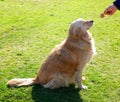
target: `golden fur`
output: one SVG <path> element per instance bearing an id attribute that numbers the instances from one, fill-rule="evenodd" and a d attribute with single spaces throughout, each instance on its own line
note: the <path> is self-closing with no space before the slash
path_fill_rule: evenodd
<path id="1" fill-rule="evenodd" d="M 68 33 L 68 38 L 59 45 L 56 46 L 49 55 L 43 63 L 40 69 L 40 70 L 35 78 L 23 79 L 13 79 L 9 81 L 8 81 L 7 85 L 11 87 L 17 87 L 24 86 L 28 85 L 39 84 L 43 85 L 43 87 L 53 89 L 61 87 L 65 87 L 69 85 L 71 83 L 77 83 L 79 89 L 86 89 L 87 87 L 82 85 L 82 73 L 83 69 L 88 62 L 89 62 L 92 57 L 96 52 L 96 50 L 94 44 L 94 40 L 92 36 L 89 32 L 89 28 L 93 25 L 93 21 L 85 20 L 81 19 L 77 19 L 71 23 Z"/>

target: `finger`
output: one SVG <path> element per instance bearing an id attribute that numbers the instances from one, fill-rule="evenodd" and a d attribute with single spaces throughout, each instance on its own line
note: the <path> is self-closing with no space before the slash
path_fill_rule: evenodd
<path id="1" fill-rule="evenodd" d="M 112 15 L 114 13 L 110 11 L 109 11 L 105 13 L 108 15 Z"/>

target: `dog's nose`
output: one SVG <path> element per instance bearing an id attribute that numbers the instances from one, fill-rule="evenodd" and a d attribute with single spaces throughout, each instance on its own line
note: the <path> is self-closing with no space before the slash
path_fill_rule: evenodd
<path id="1" fill-rule="evenodd" d="M 92 20 L 89 22 L 93 23 L 95 21 Z"/>

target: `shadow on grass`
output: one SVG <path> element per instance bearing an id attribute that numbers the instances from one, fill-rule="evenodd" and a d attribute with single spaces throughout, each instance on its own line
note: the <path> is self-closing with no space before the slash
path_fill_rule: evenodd
<path id="1" fill-rule="evenodd" d="M 83 102 L 83 99 L 82 99 L 80 94 L 79 93 L 80 90 L 75 88 L 73 85 L 72 85 L 67 88 L 61 88 L 53 90 L 43 88 L 43 87 L 39 85 L 35 85 L 34 87 L 33 85 L 32 93 L 32 97 L 35 102 Z"/>

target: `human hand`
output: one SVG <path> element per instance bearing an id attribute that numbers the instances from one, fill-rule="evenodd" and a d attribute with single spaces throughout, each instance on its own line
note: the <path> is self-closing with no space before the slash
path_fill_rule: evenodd
<path id="1" fill-rule="evenodd" d="M 102 18 L 106 17 L 104 16 L 106 15 L 110 15 L 110 16 L 114 14 L 117 10 L 116 6 L 114 5 L 110 5 L 110 6 L 106 8 L 104 12 L 99 16 Z"/>

